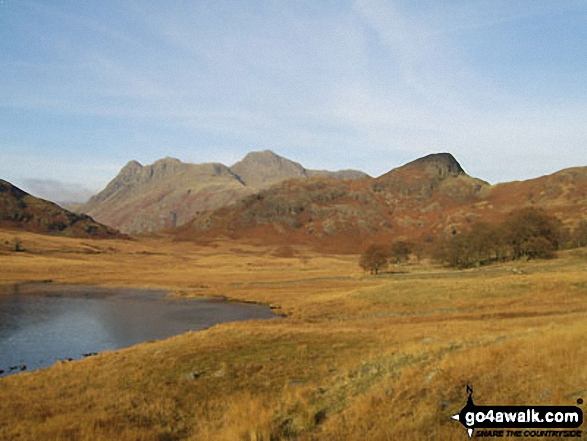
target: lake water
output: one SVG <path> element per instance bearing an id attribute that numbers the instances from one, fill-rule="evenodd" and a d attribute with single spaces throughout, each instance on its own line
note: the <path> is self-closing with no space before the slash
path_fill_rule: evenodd
<path id="1" fill-rule="evenodd" d="M 218 323 L 254 319 L 262 319 L 276 317 L 268 306 L 230 302 L 212 299 L 186 299 L 165 297 L 166 291 L 135 289 L 112 289 L 95 287 L 28 283 L 1 288 L 5 292 L 0 292 L 0 369 L 7 375 L 11 366 L 26 366 L 27 370 L 46 367 L 66 358 L 80 359 L 84 354 L 127 347 L 142 342 L 166 338 L 192 330 L 200 330 Z"/>

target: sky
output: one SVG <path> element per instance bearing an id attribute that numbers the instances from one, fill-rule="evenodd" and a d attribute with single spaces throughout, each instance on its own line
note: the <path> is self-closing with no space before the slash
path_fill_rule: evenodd
<path id="1" fill-rule="evenodd" d="M 587 2 L 570 0 L 447 0 L 298 0 L 126 1 L 0 0 L 0 177 L 46 199 L 81 200 L 103 188 L 130 159 L 148 164 L 167 156 L 187 162 L 220 162 L 230 166 L 250 151 L 270 149 L 309 168 L 333 170 L 355 168 L 376 176 L 429 153 L 451 152 L 470 175 L 494 183 L 533 178 L 569 167 L 587 165 Z"/>

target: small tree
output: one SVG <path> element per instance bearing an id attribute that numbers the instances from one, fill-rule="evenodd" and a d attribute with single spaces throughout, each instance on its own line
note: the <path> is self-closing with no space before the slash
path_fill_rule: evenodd
<path id="1" fill-rule="evenodd" d="M 552 244 L 544 237 L 539 236 L 537 237 L 533 237 L 528 240 L 526 248 L 526 255 L 528 259 L 534 258 L 538 258 L 549 259 L 555 257 L 554 248 Z"/>
<path id="2" fill-rule="evenodd" d="M 412 244 L 406 241 L 398 240 L 392 244 L 391 249 L 391 257 L 394 263 L 404 263 L 409 261 L 410 255 L 412 251 Z"/>
<path id="3" fill-rule="evenodd" d="M 387 267 L 389 258 L 389 251 L 388 247 L 382 245 L 374 244 L 368 247 L 361 256 L 359 264 L 365 271 L 369 271 L 373 275 L 377 275 L 379 271 Z"/>
<path id="4" fill-rule="evenodd" d="M 573 232 L 573 238 L 574 246 L 579 247 L 583 247 L 587 246 L 587 221 L 581 220 L 576 227 Z"/>
<path id="5" fill-rule="evenodd" d="M 471 247 L 471 243 L 467 234 L 457 234 L 454 235 L 444 243 L 443 249 L 441 252 L 443 262 L 444 261 L 453 267 L 466 268 L 470 266 L 473 260 L 473 256 L 474 254 Z"/>
<path id="6" fill-rule="evenodd" d="M 505 240 L 511 248 L 513 259 L 552 257 L 555 250 L 559 248 L 562 230 L 562 222 L 554 216 L 548 214 L 544 211 L 533 208 L 525 208 L 512 212 L 504 222 Z"/>

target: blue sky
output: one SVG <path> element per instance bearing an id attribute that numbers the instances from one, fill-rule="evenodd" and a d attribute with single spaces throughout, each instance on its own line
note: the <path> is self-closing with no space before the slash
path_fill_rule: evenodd
<path id="1" fill-rule="evenodd" d="M 220 162 L 231 165 L 252 150 L 271 149 L 310 168 L 335 169 L 356 168 L 375 176 L 431 152 L 451 151 L 469 174 L 493 183 L 531 178 L 573 166 L 587 166 L 587 5 L 586 1 L 497 0 L 435 1 L 429 0 L 283 1 L 110 1 L 54 1 L 0 0 L 0 176 L 34 193 L 43 193 L 43 187 L 60 188 L 61 198 L 80 199 L 64 192 L 97 192 L 132 158 L 146 165 L 168 155 L 189 162 Z"/>

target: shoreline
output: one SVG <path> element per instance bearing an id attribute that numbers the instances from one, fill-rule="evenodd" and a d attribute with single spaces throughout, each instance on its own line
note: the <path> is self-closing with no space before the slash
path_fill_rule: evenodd
<path id="1" fill-rule="evenodd" d="M 24 282 L 16 284 L 2 284 L 1 289 L 4 295 L 0 296 L 1 314 L 10 314 L 9 326 L 4 331 L 0 346 L 3 350 L 0 359 L 6 365 L 0 365 L 0 378 L 26 371 L 33 371 L 48 368 L 61 361 L 74 361 L 106 351 L 121 350 L 155 341 L 162 341 L 191 332 L 199 332 L 214 326 L 253 320 L 267 320 L 281 317 L 266 304 L 248 302 L 230 301 L 224 296 L 205 297 L 199 296 L 170 296 L 171 291 L 151 288 L 108 287 L 82 284 Z M 28 335 L 22 343 L 9 343 L 13 333 Z M 77 335 L 63 329 L 64 320 L 68 320 L 67 329 L 79 329 Z M 79 320 L 81 310 L 83 320 L 88 320 L 88 327 L 84 327 Z M 70 342 L 69 347 L 78 349 L 64 350 L 63 342 Z M 101 325 L 92 332 L 94 320 Z M 43 333 L 39 334 L 38 326 L 42 326 Z M 78 343 L 82 335 L 83 344 Z M 128 341 L 128 333 L 133 336 Z M 259 309 L 250 309 L 252 305 Z M 39 340 L 45 343 L 38 345 Z"/>

